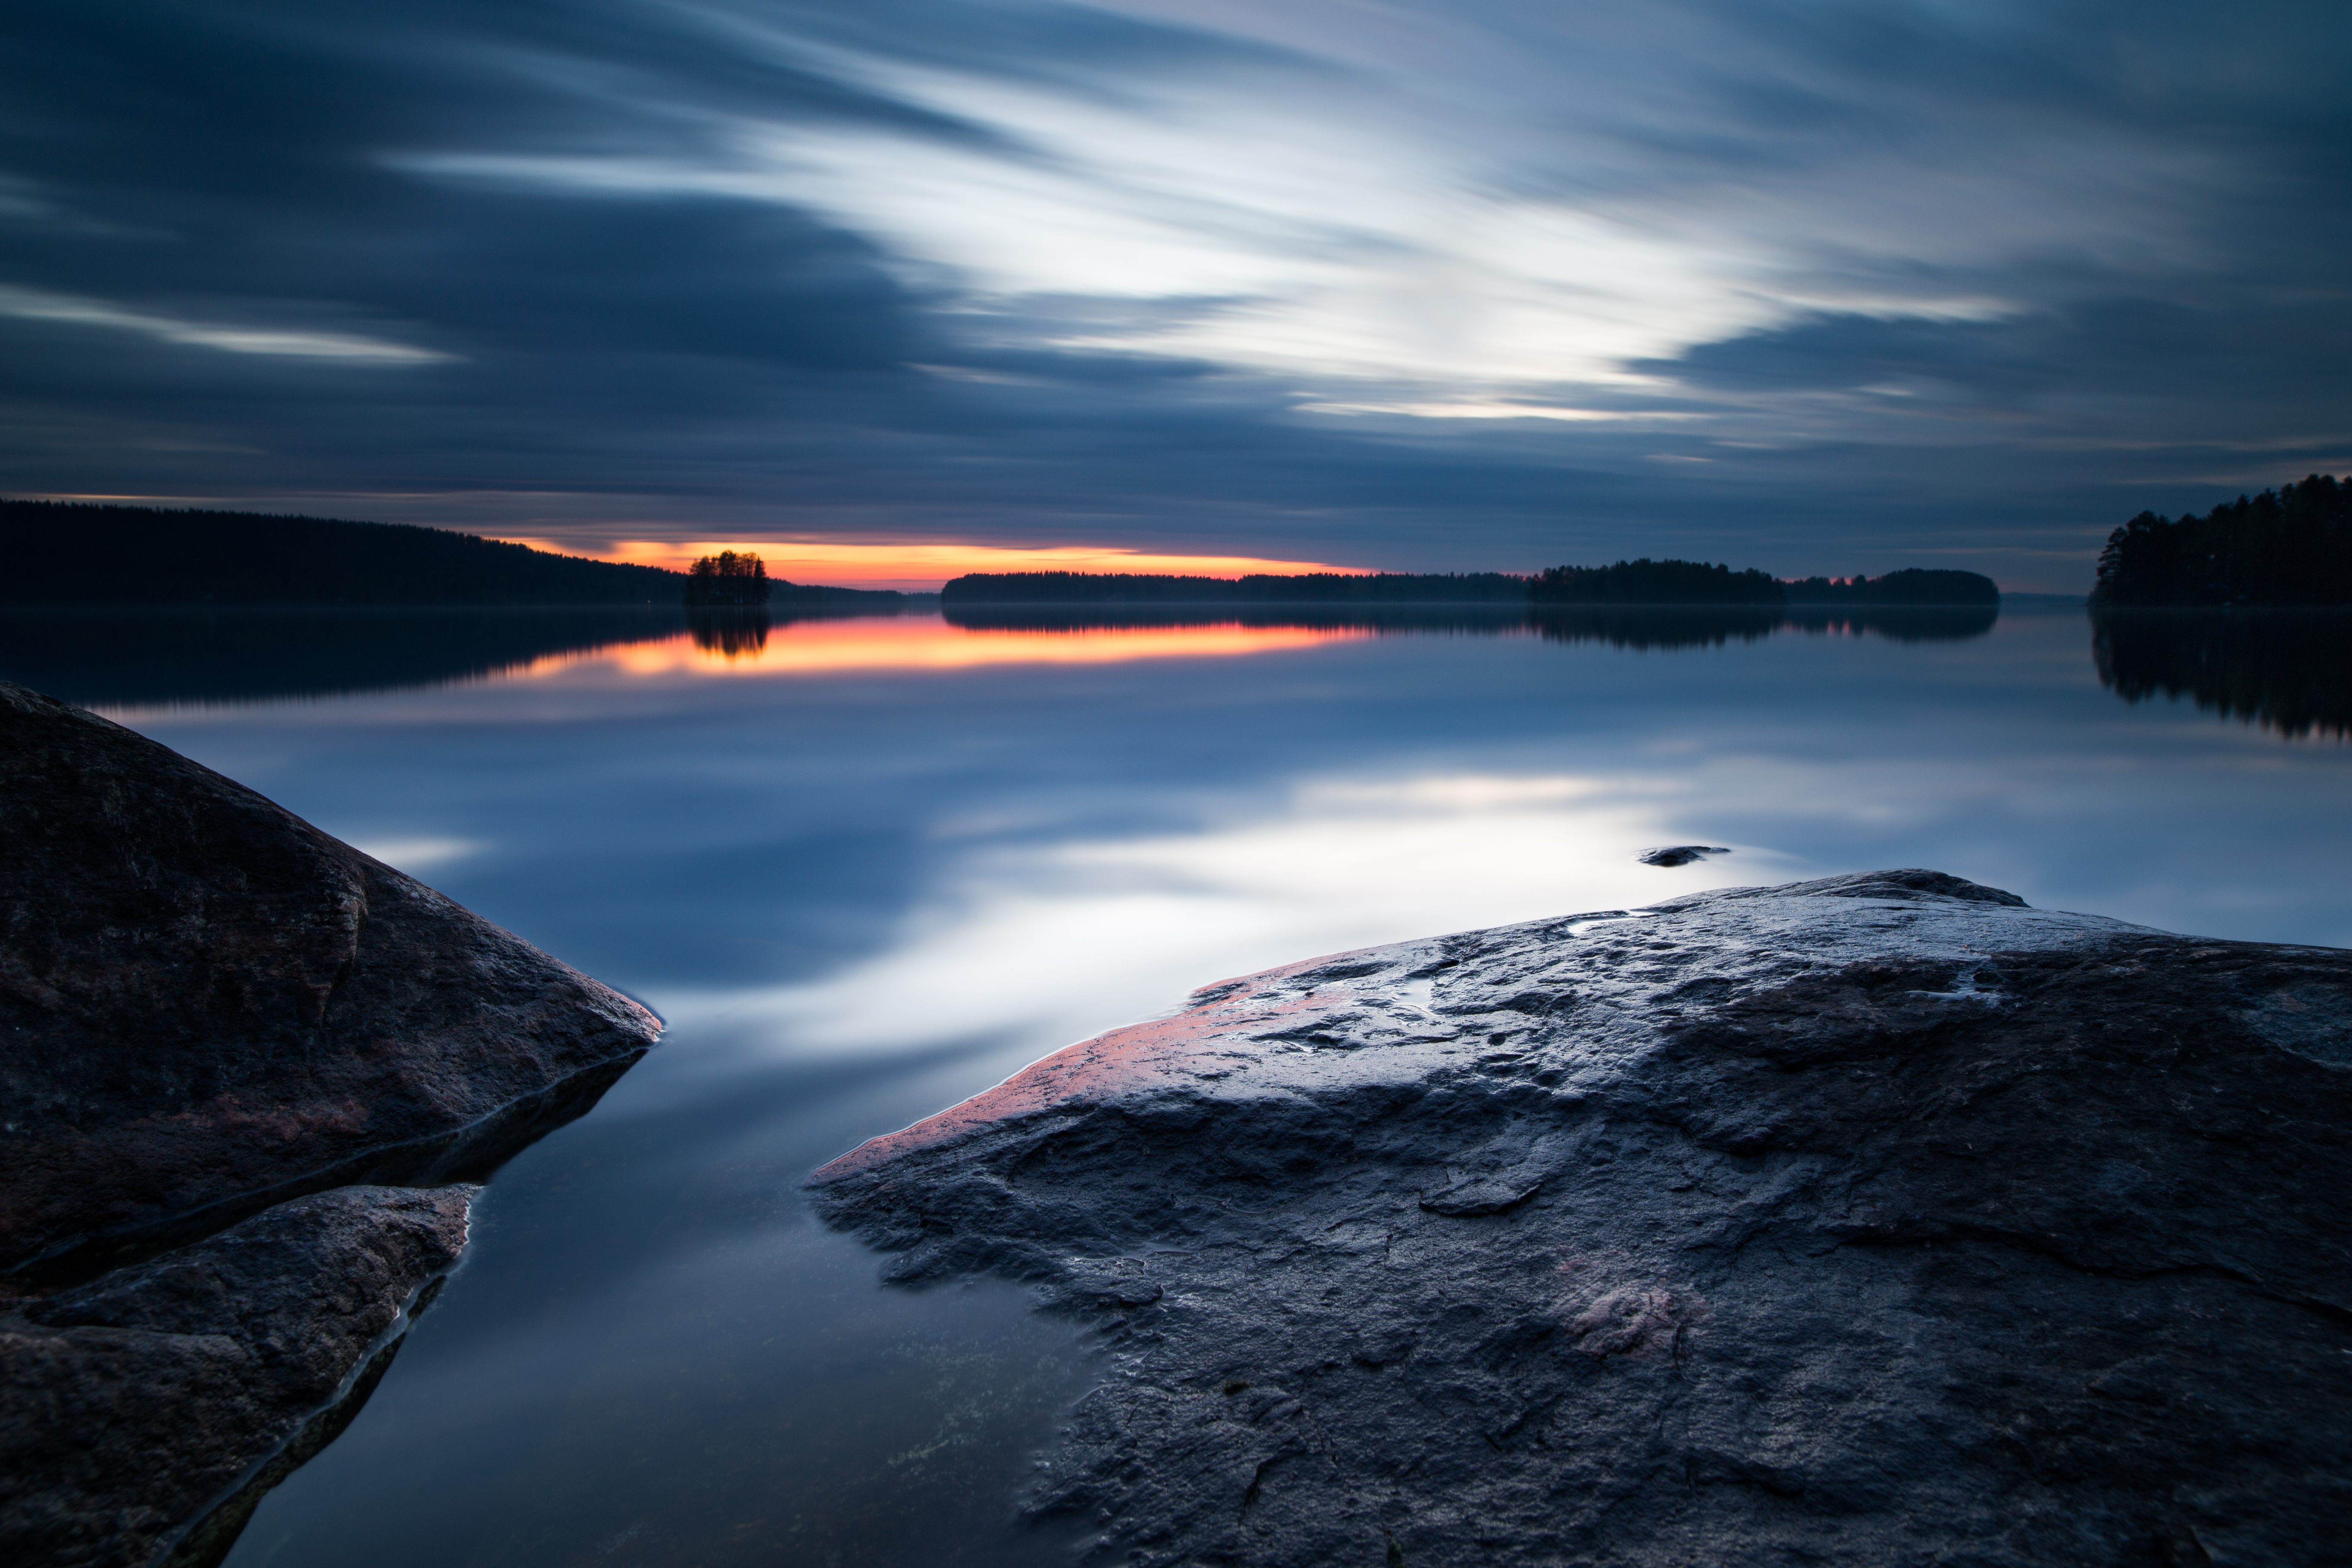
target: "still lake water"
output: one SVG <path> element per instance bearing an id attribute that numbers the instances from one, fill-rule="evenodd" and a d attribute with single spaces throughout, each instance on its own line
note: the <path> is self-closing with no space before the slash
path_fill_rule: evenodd
<path id="1" fill-rule="evenodd" d="M 878 1288 L 874 1258 L 811 1224 L 796 1184 L 831 1155 L 961 1099 L 1069 1041 L 1164 1010 L 1202 982 L 1329 951 L 1697 890 L 1889 866 L 1929 866 L 2015 890 L 2032 902 L 2212 936 L 2352 945 L 2352 747 L 2344 742 L 2341 627 L 2139 624 L 2100 643 L 2081 611 L 2006 614 L 1994 626 L 1779 628 L 1659 620 L 1535 631 L 1503 620 L 954 625 L 932 616 L 689 628 L 663 614 L 14 616 L 0 624 L 0 675 L 87 702 L 265 794 L 656 1009 L 669 1035 L 593 1112 L 508 1165 L 482 1199 L 469 1257 L 345 1435 L 264 1502 L 229 1561 L 239 1568 L 438 1564 L 1018 1564 L 1049 1558 L 1048 1536 L 1014 1528 L 1012 1499 L 1064 1410 L 1104 1370 L 1079 1332 L 1000 1284 L 912 1293 Z M 1727 845 L 1730 856 L 1669 871 L 1633 863 L 1645 847 Z"/>

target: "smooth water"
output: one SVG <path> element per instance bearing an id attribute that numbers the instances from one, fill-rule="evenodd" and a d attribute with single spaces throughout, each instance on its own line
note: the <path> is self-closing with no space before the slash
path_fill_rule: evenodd
<path id="1" fill-rule="evenodd" d="M 933 616 L 689 626 L 675 615 L 16 616 L 0 626 L 0 673 L 82 700 L 243 782 L 653 1006 L 668 1037 L 589 1115 L 515 1160 L 484 1196 L 470 1255 L 345 1435 L 264 1502 L 230 1560 L 240 1568 L 431 1564 L 1025 1563 L 1047 1555 L 1013 1506 L 1034 1454 L 1100 1366 L 1080 1332 L 999 1283 L 913 1294 L 877 1287 L 874 1258 L 813 1226 L 795 1187 L 824 1159 L 961 1098 L 1070 1040 L 1166 1009 L 1200 983 L 1332 950 L 1687 892 L 1886 866 L 1929 866 L 2015 890 L 2032 902 L 2213 936 L 2352 945 L 2340 629 L 2259 634 L 2270 662 L 2248 675 L 2243 626 L 2140 622 L 2100 637 L 2079 610 L 1968 625 L 1762 626 L 1661 618 L 1548 626 L 1470 618 L 958 626 Z M 1639 850 L 1687 841 L 1734 852 L 1670 871 L 1634 864 Z"/>

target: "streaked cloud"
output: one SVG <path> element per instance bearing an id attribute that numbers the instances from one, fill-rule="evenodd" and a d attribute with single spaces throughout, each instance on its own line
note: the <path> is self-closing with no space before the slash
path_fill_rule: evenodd
<path id="1" fill-rule="evenodd" d="M 448 361 L 457 356 L 355 333 L 206 323 L 152 311 L 132 310 L 99 300 L 0 285 L 0 314 L 25 320 L 134 332 L 163 342 L 213 349 L 230 353 L 350 362 L 381 365 L 410 365 Z"/>
<path id="2" fill-rule="evenodd" d="M 2297 3 L 2155 12 L 1990 0 L 1593 3 L 1153 0 L 713 0 L 313 8 L 301 18 L 220 0 L 94 13 L 42 0 L 13 26 L 0 178 L 8 258 L 0 338 L 13 429 L 0 479 L 11 492 L 163 494 L 299 506 L 368 495 L 365 513 L 605 549 L 629 538 L 1099 545 L 1151 553 L 1473 570 L 1636 553 L 1707 554 L 1791 573 L 1974 558 L 2016 587 L 2080 587 L 2105 529 L 2145 505 L 2179 510 L 2339 459 L 2352 398 L 2332 371 L 2352 334 L 2343 267 L 2352 16 Z M 432 365 L 433 374 L 321 377 L 319 371 Z M 193 348 L 219 362 L 200 390 L 184 362 Z"/>

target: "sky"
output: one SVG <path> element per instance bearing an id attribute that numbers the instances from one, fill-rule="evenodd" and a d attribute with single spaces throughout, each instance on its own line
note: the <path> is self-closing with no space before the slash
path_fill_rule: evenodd
<path id="1" fill-rule="evenodd" d="M 2352 10 L 2339 5 L 1660 0 L 834 0 L 16 1 L 0 43 L 0 494 L 231 506 L 436 524 L 618 558 L 673 562 L 716 542 L 758 547 L 792 579 L 927 586 L 969 568 L 1507 570 L 1678 554 L 1798 575 L 1957 565 L 2020 590 L 2082 591 L 2105 531 L 2144 508 L 2174 513 L 2352 462 Z"/>

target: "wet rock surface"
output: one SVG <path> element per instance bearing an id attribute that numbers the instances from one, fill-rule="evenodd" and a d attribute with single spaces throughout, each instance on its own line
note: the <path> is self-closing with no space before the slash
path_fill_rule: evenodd
<path id="1" fill-rule="evenodd" d="M 645 1009 L 243 787 L 106 719 L 0 683 L 0 1560 L 28 1564 L 201 1564 L 218 1559 L 266 1489 L 338 1432 L 381 1375 L 408 1317 L 460 1255 L 476 1179 L 550 1129 L 583 1112 L 655 1041 L 660 1026 Z"/>
<path id="2" fill-rule="evenodd" d="M 1034 1281 L 1049 1302 L 1099 1322 L 1106 1373 L 1046 1458 L 1028 1510 L 1088 1525 L 1082 1558 L 1131 1563 L 2334 1563 L 2352 1559 L 2352 952 L 2185 938 L 2100 918 L 2030 910 L 2010 893 L 1909 869 L 1713 893 L 1323 958 L 1203 988 L 1180 1013 L 1071 1047 L 962 1106 L 847 1154 L 811 1178 L 819 1211 L 892 1254 L 885 1277 L 911 1285 L 982 1270 Z"/>
<path id="3" fill-rule="evenodd" d="M 645 1010 L 405 876 L 316 829 L 258 795 L 107 720 L 16 687 L 0 685 L 0 1067 L 1 1269 L 70 1279 L 142 1247 L 187 1239 L 302 1192 L 362 1182 L 425 1183 L 477 1173 L 583 1108 L 652 1043 L 659 1026 Z"/>
<path id="4" fill-rule="evenodd" d="M 462 1253 L 473 1186 L 431 1188 L 347 1187 L 281 1204 L 220 1234 L 47 1298 L 0 1303 L 0 1360 L 7 1387 L 0 1405 L 0 1471 L 9 1479 L 0 1510 L 0 1553 L 12 1563 L 114 1568 L 156 1562 L 216 1562 L 268 1487 L 337 1433 L 387 1365 L 409 1315 Z"/>

